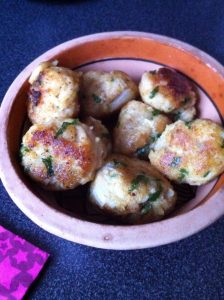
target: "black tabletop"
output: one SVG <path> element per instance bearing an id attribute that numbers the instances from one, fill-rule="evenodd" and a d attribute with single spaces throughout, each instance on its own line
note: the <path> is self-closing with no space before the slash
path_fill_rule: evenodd
<path id="1" fill-rule="evenodd" d="M 72 243 L 59 238 L 46 232 L 30 221 L 14 204 L 0 183 L 0 224 L 20 235 L 51 254 L 48 264 L 38 279 L 31 288 L 27 297 L 33 299 L 224 299 L 224 217 L 202 232 L 180 242 L 152 249 L 129 251 L 113 251 L 96 249 Z M 70 39 L 91 33 L 120 30 L 132 30 L 156 33 L 176 38 L 191 44 L 207 52 L 224 64 L 224 2 L 216 0 L 200 0 L 196 1 L 168 0 L 161 1 L 139 0 L 110 0 L 42 1 L 0 0 L 0 49 L 1 53 L 0 76 L 0 99 L 2 99 L 9 85 L 21 70 L 35 58 L 50 48 Z"/>

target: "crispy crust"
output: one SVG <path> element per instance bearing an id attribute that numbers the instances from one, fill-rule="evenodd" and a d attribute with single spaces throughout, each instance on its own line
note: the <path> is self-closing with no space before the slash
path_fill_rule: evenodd
<path id="1" fill-rule="evenodd" d="M 125 72 L 119 71 L 106 72 L 100 71 L 88 71 L 83 74 L 82 78 L 81 91 L 81 105 L 82 111 L 85 116 L 91 116 L 97 118 L 103 118 L 106 116 L 111 114 L 122 106 L 124 103 L 114 109 L 113 103 L 123 92 L 128 91 L 126 102 L 137 97 L 138 95 L 138 87 Z"/>
<path id="2" fill-rule="evenodd" d="M 83 184 L 93 179 L 94 175 L 99 163 L 98 153 L 99 149 L 95 136 L 88 127 L 80 123 L 75 126 L 70 124 L 63 134 L 57 137 L 57 133 L 62 123 L 46 127 L 43 125 L 33 125 L 25 135 L 23 138 L 23 145 L 27 150 L 23 153 L 22 164 L 32 178 L 46 186 L 47 188 L 60 190 L 73 188 L 80 184 Z M 48 173 L 49 171 L 43 161 L 45 159 L 50 159 L 53 175 Z M 77 137 L 82 134 L 81 138 Z"/>
<path id="3" fill-rule="evenodd" d="M 148 163 L 134 158 L 129 158 L 123 155 L 114 154 L 109 157 L 104 165 L 97 173 L 94 181 L 91 183 L 89 200 L 92 205 L 104 214 L 123 220 L 126 223 L 143 223 L 157 220 L 162 218 L 174 208 L 176 200 L 176 195 L 170 183 L 152 166 Z M 150 204 L 151 208 L 145 213 L 142 212 L 142 208 L 147 202 L 150 194 L 157 192 L 159 188 L 161 190 L 158 195 Z M 132 182 L 136 180 L 136 176 L 143 178 L 134 188 Z"/>
<path id="4" fill-rule="evenodd" d="M 28 114 L 30 119 L 33 124 L 45 124 L 54 123 L 55 120 L 61 120 L 67 118 L 71 118 L 76 117 L 79 111 L 79 103 L 78 96 L 80 80 L 80 75 L 76 73 L 71 70 L 65 68 L 53 66 L 48 66 L 40 72 L 32 83 L 29 90 L 28 95 Z"/>
<path id="5" fill-rule="evenodd" d="M 184 182 L 193 185 L 199 185 L 204 184 L 213 179 L 224 171 L 224 148 L 222 147 L 224 138 L 224 130 L 217 124 L 209 120 L 202 120 L 198 119 L 190 123 L 185 123 L 182 121 L 178 121 L 168 126 L 161 136 L 157 141 L 155 145 L 155 151 L 150 152 L 149 157 L 152 164 L 165 175 L 170 179 L 179 182 Z"/>

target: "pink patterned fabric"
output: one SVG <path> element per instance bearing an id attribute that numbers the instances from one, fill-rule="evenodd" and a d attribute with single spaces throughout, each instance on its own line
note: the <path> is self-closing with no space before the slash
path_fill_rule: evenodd
<path id="1" fill-rule="evenodd" d="M 43 267 L 49 255 L 18 236 L 14 234 L 0 226 L 0 300 L 13 300 L 22 299 L 30 285 L 35 279 Z"/>

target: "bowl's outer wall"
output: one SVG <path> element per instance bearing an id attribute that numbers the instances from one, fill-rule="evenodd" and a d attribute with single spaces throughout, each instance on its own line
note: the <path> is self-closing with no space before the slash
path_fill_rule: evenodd
<path id="1" fill-rule="evenodd" d="M 21 131 L 26 115 L 26 96 L 28 85 L 27 80 L 32 70 L 42 61 L 56 59 L 60 60 L 60 65 L 73 68 L 88 62 L 105 58 L 120 57 L 152 60 L 176 68 L 199 83 L 207 93 L 214 101 L 222 116 L 224 115 L 224 83 L 222 66 L 206 54 L 195 48 L 180 42 L 168 38 L 144 33 L 126 32 L 116 32 L 88 36 L 83 38 L 73 40 L 58 46 L 45 53 L 23 70 L 10 87 L 2 103 L 0 114 L 0 172 L 3 183 L 13 200 L 25 214 L 40 226 L 52 233 L 72 241 L 97 247 L 115 249 L 132 249 L 150 247 L 172 242 L 188 236 L 204 228 L 213 222 L 224 213 L 223 187 L 224 176 L 220 177 L 218 182 L 210 194 L 193 210 L 172 218 L 151 224 L 132 226 L 119 226 L 95 224 L 69 216 L 40 200 L 34 189 L 27 183 L 18 163 L 18 151 L 21 138 Z"/>

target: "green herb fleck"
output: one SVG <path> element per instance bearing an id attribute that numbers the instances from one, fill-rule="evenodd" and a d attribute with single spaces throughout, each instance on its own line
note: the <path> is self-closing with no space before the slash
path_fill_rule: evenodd
<path id="1" fill-rule="evenodd" d="M 145 175 L 144 174 L 140 174 L 138 175 L 132 180 L 131 185 L 129 189 L 129 192 L 131 192 L 137 189 L 139 185 L 141 182 L 147 184 L 149 182 L 149 178 Z"/>
<path id="2" fill-rule="evenodd" d="M 98 96 L 96 94 L 92 94 L 93 100 L 97 103 L 101 103 L 102 101 L 102 99 Z"/>
<path id="3" fill-rule="evenodd" d="M 181 182 L 183 180 L 188 173 L 189 172 L 185 169 L 183 168 L 179 170 L 180 174 L 179 178 L 178 178 Z"/>
<path id="4" fill-rule="evenodd" d="M 151 142 L 152 143 L 153 143 L 162 135 L 159 133 L 154 135 L 153 135 L 150 140 Z"/>
<path id="5" fill-rule="evenodd" d="M 101 134 L 101 138 L 111 139 L 110 138 L 110 134 L 106 132 Z"/>
<path id="6" fill-rule="evenodd" d="M 146 201 L 146 204 L 145 202 L 141 209 L 141 214 L 143 214 L 143 215 L 148 213 L 152 208 L 152 204 L 148 201 Z"/>
<path id="7" fill-rule="evenodd" d="M 113 160 L 113 165 L 115 168 L 119 167 L 117 168 L 122 167 L 127 167 L 127 164 L 121 161 L 117 160 Z"/>
<path id="8" fill-rule="evenodd" d="M 151 144 L 155 142 L 161 135 L 161 134 L 157 133 L 159 134 L 156 134 L 150 137 L 150 139 L 149 143 L 148 143 L 144 146 L 140 148 L 139 148 L 135 151 L 135 155 L 140 158 L 143 159 L 147 157 L 150 151 L 151 150 L 152 150 Z"/>
<path id="9" fill-rule="evenodd" d="M 30 151 L 30 149 L 22 144 L 20 150 L 20 156 L 21 160 L 22 158 L 26 153 Z"/>
<path id="10" fill-rule="evenodd" d="M 207 171 L 203 176 L 203 177 L 207 177 L 210 172 L 211 171 Z"/>
<path id="11" fill-rule="evenodd" d="M 189 122 L 185 122 L 185 126 L 189 128 L 190 130 L 191 128 L 191 121 Z"/>
<path id="12" fill-rule="evenodd" d="M 50 176 L 50 177 L 54 175 L 54 173 L 52 163 L 52 157 L 50 156 L 46 158 L 42 158 L 42 162 L 43 162 L 47 170 L 48 176 Z"/>
<path id="13" fill-rule="evenodd" d="M 155 108 L 152 112 L 153 117 L 154 116 L 158 116 L 160 113 L 160 111 L 156 109 Z"/>
<path id="14" fill-rule="evenodd" d="M 149 212 L 150 211 L 152 207 L 151 202 L 155 202 L 159 197 L 160 196 L 162 191 L 162 187 L 160 185 L 158 189 L 155 193 L 150 194 L 148 199 L 143 205 L 141 210 L 141 214 L 145 214 Z"/>
<path id="15" fill-rule="evenodd" d="M 180 119 L 181 117 L 181 112 L 179 111 L 175 113 L 174 116 L 174 120 L 176 121 Z"/>
<path id="16" fill-rule="evenodd" d="M 150 74 L 155 75 L 156 74 L 156 70 L 153 70 L 149 71 Z"/>
<path id="17" fill-rule="evenodd" d="M 181 157 L 174 157 L 172 160 L 172 162 L 170 164 L 171 167 L 176 167 L 180 164 L 181 160 Z"/>
<path id="18" fill-rule="evenodd" d="M 57 132 L 55 136 L 56 138 L 61 135 L 62 135 L 65 130 L 66 130 L 68 126 L 72 125 L 76 125 L 77 124 L 79 120 L 77 119 L 72 120 L 74 121 L 67 122 L 63 122 L 61 127 Z"/>
<path id="19" fill-rule="evenodd" d="M 161 193 L 162 192 L 162 188 L 160 186 L 159 190 L 154 193 L 150 195 L 147 201 L 154 202 L 157 200 Z"/>
<path id="20" fill-rule="evenodd" d="M 151 92 L 149 97 L 150 99 L 154 98 L 156 94 L 157 94 L 159 90 L 159 86 L 156 86 Z"/>
<path id="21" fill-rule="evenodd" d="M 149 143 L 144 146 L 140 148 L 138 148 L 135 152 L 135 156 L 136 154 L 139 158 L 143 158 L 144 159 L 149 154 L 150 150 L 150 143 Z"/>

